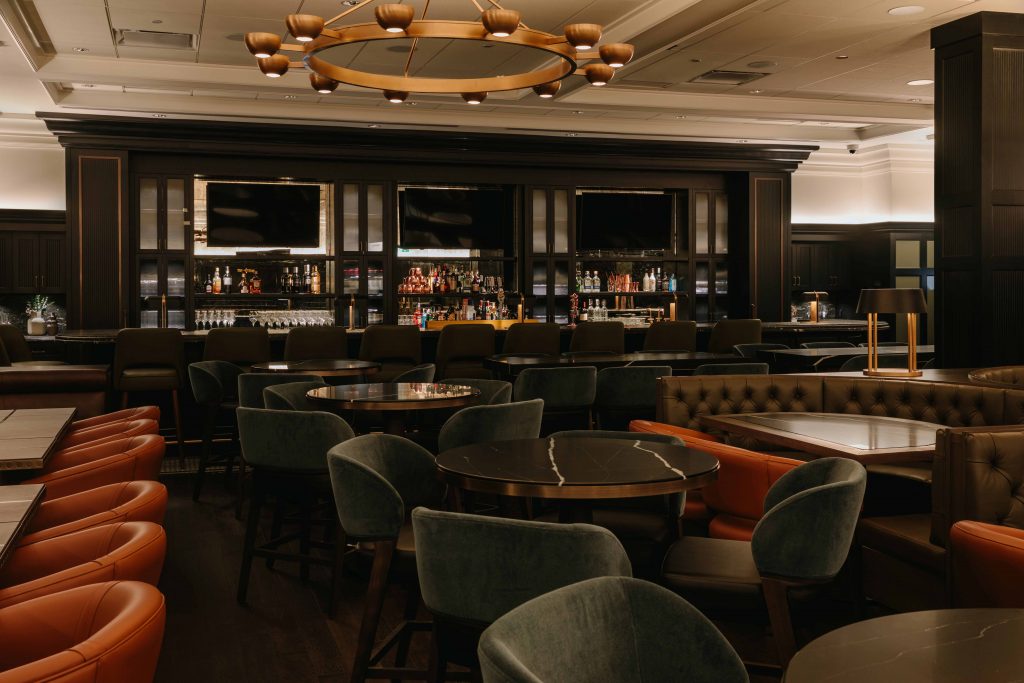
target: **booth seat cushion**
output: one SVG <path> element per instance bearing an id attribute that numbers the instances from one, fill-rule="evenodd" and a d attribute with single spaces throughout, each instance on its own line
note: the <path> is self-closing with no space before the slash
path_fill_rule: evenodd
<path id="1" fill-rule="evenodd" d="M 57 367 L 22 366 L 0 367 L 0 409 L 68 407 L 77 407 L 76 417 L 87 418 L 102 414 L 105 410 L 110 383 L 108 367 L 93 365 L 64 365 Z"/>
<path id="2" fill-rule="evenodd" d="M 863 518 L 858 525 L 858 538 L 861 545 L 914 564 L 936 573 L 944 573 L 946 550 L 942 547 L 930 542 L 931 516 L 927 514 L 910 514 L 887 517 Z"/>
<path id="3" fill-rule="evenodd" d="M 756 609 L 763 606 L 761 595 L 761 579 L 756 567 L 749 542 L 693 537 L 684 537 L 673 545 L 666 556 L 662 566 L 664 584 L 701 609 Z"/>

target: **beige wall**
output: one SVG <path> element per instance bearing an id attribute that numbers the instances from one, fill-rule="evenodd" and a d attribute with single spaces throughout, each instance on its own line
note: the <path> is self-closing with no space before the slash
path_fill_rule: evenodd
<path id="1" fill-rule="evenodd" d="M 0 146 L 0 209 L 31 209 L 64 210 L 66 205 L 65 184 L 65 157 L 63 148 L 55 144 L 24 147 L 12 147 Z"/>

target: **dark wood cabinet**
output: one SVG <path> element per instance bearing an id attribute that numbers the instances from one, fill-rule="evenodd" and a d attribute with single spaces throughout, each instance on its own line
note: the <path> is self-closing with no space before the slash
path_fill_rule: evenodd
<path id="1" fill-rule="evenodd" d="M 850 261 L 850 244 L 843 242 L 794 242 L 791 249 L 792 267 L 791 286 L 794 291 L 825 291 L 844 290 L 852 287 Z"/>
<path id="2" fill-rule="evenodd" d="M 0 293 L 49 294 L 63 294 L 66 286 L 66 237 L 61 233 L 8 232 L 0 234 L 0 268 L 3 272 L 0 276 Z"/>

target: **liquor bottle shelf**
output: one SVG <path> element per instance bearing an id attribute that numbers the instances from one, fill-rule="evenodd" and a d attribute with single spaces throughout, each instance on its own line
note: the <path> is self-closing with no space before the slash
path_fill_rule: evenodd
<path id="1" fill-rule="evenodd" d="M 256 298 L 270 298 L 281 299 L 285 298 L 308 299 L 313 299 L 332 298 L 336 296 L 331 293 L 309 294 L 311 293 L 295 293 L 263 292 L 255 294 L 249 293 L 216 293 L 194 293 L 194 298 L 203 300 L 210 299 L 233 299 Z"/>
<path id="2" fill-rule="evenodd" d="M 254 254 L 226 255 L 211 255 L 197 254 L 192 257 L 194 261 L 208 262 L 212 265 L 223 262 L 230 262 L 234 263 L 241 262 L 287 262 L 295 264 L 332 261 L 336 260 L 336 256 L 320 254 L 298 254 L 294 255 L 288 254 Z"/>
<path id="3" fill-rule="evenodd" d="M 656 291 L 652 292 L 638 291 L 629 292 L 623 291 L 582 291 L 577 292 L 581 297 L 598 296 L 640 296 L 663 297 L 671 297 L 681 295 L 686 296 L 686 292 Z"/>

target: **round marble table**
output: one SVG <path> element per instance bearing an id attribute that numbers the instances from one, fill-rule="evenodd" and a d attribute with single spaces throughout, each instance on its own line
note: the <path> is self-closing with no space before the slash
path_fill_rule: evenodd
<path id="1" fill-rule="evenodd" d="M 381 364 L 376 362 L 348 359 L 333 360 L 328 358 L 319 360 L 291 361 L 279 361 L 257 364 L 252 366 L 252 371 L 266 373 L 305 373 L 318 375 L 322 377 L 350 377 L 357 376 L 362 377 L 379 372 Z"/>
<path id="2" fill-rule="evenodd" d="M 438 456 L 437 463 L 442 478 L 458 490 L 510 496 L 541 498 L 581 502 L 574 506 L 562 506 L 562 521 L 587 521 L 590 515 L 586 501 L 659 495 L 680 492 L 704 486 L 717 478 L 719 463 L 712 455 L 685 447 L 626 438 L 618 439 L 571 437 L 515 440 L 468 445 L 443 452 Z"/>
<path id="3" fill-rule="evenodd" d="M 859 622 L 833 631 L 813 641 L 796 654 L 790 663 L 784 679 L 785 683 L 961 683 L 1005 683 L 1024 679 L 1024 661 L 1019 648 L 1024 639 L 1024 609 L 956 609 L 905 613 Z"/>
<path id="4" fill-rule="evenodd" d="M 384 418 L 384 432 L 403 436 L 406 431 L 406 416 L 411 411 L 458 407 L 464 407 L 476 403 L 480 395 L 480 390 L 469 386 L 438 383 L 380 383 L 321 387 L 307 392 L 308 398 L 326 405 L 335 410 L 380 411 Z"/>

